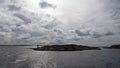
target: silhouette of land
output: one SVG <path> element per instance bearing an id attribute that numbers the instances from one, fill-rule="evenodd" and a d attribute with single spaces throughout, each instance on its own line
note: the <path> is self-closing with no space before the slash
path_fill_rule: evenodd
<path id="1" fill-rule="evenodd" d="M 88 50 L 100 50 L 102 49 L 96 46 L 96 47 L 82 45 L 70 44 L 67 44 L 63 45 L 41 45 L 39 46 L 38 44 L 36 48 L 29 48 L 37 51 L 75 51 Z M 110 49 L 120 49 L 120 44 L 115 44 L 117 45 L 112 45 L 109 47 L 105 46 L 107 47 L 103 47 L 101 48 Z M 0 45 L 1 46 L 36 46 L 34 45 Z"/>
<path id="2" fill-rule="evenodd" d="M 115 44 L 117 45 L 113 45 L 109 47 L 105 47 L 103 48 L 112 49 L 120 49 L 120 44 Z"/>
<path id="3" fill-rule="evenodd" d="M 65 45 L 48 45 L 40 47 L 35 48 L 31 48 L 34 50 L 41 51 L 75 51 L 88 50 L 100 50 L 100 48 L 98 47 L 92 47 L 80 45 L 71 44 L 67 44 Z"/>

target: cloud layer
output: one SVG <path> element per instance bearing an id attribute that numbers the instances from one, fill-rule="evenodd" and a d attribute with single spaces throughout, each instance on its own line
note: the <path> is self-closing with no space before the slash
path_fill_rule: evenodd
<path id="1" fill-rule="evenodd" d="M 101 46 L 115 44 L 119 44 L 120 40 L 120 3 L 119 5 L 120 1 L 118 0 L 89 0 L 91 1 L 85 0 L 62 0 L 58 0 L 58 2 L 55 0 L 54 2 L 46 0 L 35 0 L 37 1 L 29 0 L 0 0 L 0 44 L 12 44 L 10 45 L 16 44 L 20 45 L 21 44 L 34 44 L 38 43 L 42 45 L 43 44 L 66 44 L 71 43 L 88 45 L 92 45 L 97 46 L 95 45 Z M 48 9 L 51 8 L 53 9 Z"/>

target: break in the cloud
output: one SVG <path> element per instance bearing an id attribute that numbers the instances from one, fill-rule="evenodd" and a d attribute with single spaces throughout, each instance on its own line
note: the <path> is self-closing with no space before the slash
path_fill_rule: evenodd
<path id="1" fill-rule="evenodd" d="M 33 0 L 0 0 L 0 44 L 32 44 L 30 45 L 38 43 L 41 44 L 64 44 L 71 43 L 89 45 L 95 45 L 93 46 L 99 45 L 103 45 L 119 44 L 120 40 L 120 3 L 119 5 L 120 1 L 118 0 L 88 0 L 62 0 Z M 48 8 L 54 8 L 52 9 L 46 9 Z M 56 8 L 55 10 L 53 9 Z"/>

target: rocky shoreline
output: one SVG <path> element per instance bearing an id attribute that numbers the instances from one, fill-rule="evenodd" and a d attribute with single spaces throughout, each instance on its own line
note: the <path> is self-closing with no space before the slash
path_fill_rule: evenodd
<path id="1" fill-rule="evenodd" d="M 40 47 L 35 48 L 31 48 L 31 49 L 39 51 L 75 51 L 88 50 L 100 50 L 100 48 L 98 47 L 92 47 L 80 45 L 71 44 L 67 44 L 65 45 L 48 45 Z"/>

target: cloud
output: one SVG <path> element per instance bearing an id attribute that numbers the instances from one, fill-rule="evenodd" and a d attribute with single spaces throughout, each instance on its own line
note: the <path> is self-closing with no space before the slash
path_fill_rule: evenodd
<path id="1" fill-rule="evenodd" d="M 75 30 L 76 34 L 79 36 L 88 36 L 89 35 L 89 31 L 84 32 L 78 31 L 80 30 Z"/>
<path id="2" fill-rule="evenodd" d="M 56 6 L 45 1 L 43 1 L 39 3 L 39 6 L 44 9 L 45 8 L 51 8 L 55 9 L 56 7 Z"/>
<path id="3" fill-rule="evenodd" d="M 24 23 L 31 23 L 32 22 L 31 19 L 30 19 L 27 17 L 21 14 L 17 13 L 16 13 L 13 15 L 24 21 Z"/>
<path id="4" fill-rule="evenodd" d="M 40 26 L 44 27 L 42 28 L 50 29 L 54 28 L 61 23 L 55 19 L 57 18 L 53 18 L 52 20 L 47 22 Z"/>
<path id="5" fill-rule="evenodd" d="M 63 34 L 63 31 L 59 29 L 55 28 L 53 31 L 59 34 Z"/>
<path id="6" fill-rule="evenodd" d="M 116 34 L 118 34 L 110 31 L 104 32 L 106 33 L 102 32 L 95 31 L 89 30 L 75 30 L 75 33 L 79 36 L 87 38 L 85 37 L 88 36 L 94 38 L 100 38 L 106 36 L 111 36 Z"/>
<path id="7" fill-rule="evenodd" d="M 4 0 L 0 0 L 0 3 L 4 3 Z"/>
<path id="8" fill-rule="evenodd" d="M 103 35 L 102 35 L 98 32 L 94 32 L 90 35 L 94 38 L 99 38 L 105 36 Z"/>
<path id="9" fill-rule="evenodd" d="M 8 10 L 13 11 L 18 11 L 22 8 L 15 5 L 8 5 Z"/>
<path id="10" fill-rule="evenodd" d="M 114 35 L 114 32 L 107 32 L 105 35 L 107 36 Z"/>
<path id="11" fill-rule="evenodd" d="M 0 44 L 36 44 L 38 40 L 39 44 L 64 44 L 71 43 L 89 45 L 106 45 L 110 44 L 119 43 L 120 37 L 120 11 L 120 4 L 119 6 L 120 1 L 118 0 L 113 1 L 111 0 L 94 0 L 90 1 L 86 0 L 74 0 L 76 1 L 70 0 L 71 1 L 65 0 L 58 0 L 60 1 L 56 3 L 58 8 L 55 7 L 57 6 L 48 1 L 41 1 L 35 4 L 36 3 L 32 4 L 33 0 L 0 0 Z M 51 8 L 56 10 L 54 11 L 49 11 L 52 9 L 47 9 L 45 8 Z M 45 10 L 44 9 L 49 10 L 47 11 L 43 11 Z"/>

